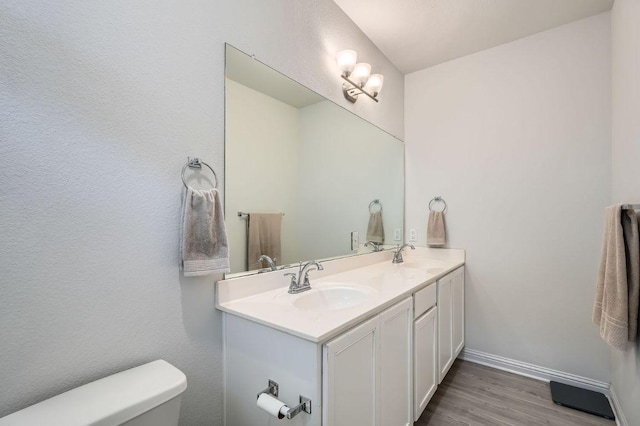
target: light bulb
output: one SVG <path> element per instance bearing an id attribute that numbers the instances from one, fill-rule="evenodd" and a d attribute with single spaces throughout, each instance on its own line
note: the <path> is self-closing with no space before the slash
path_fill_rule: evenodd
<path id="1" fill-rule="evenodd" d="M 350 50 L 343 50 L 338 53 L 336 57 L 337 64 L 340 71 L 344 76 L 348 77 L 351 73 L 356 65 L 357 55 L 356 51 Z"/>
<path id="2" fill-rule="evenodd" d="M 375 97 L 381 90 L 383 83 L 384 78 L 382 74 L 372 74 L 367 81 L 365 88 Z"/>
<path id="3" fill-rule="evenodd" d="M 367 63 L 357 63 L 354 68 L 350 76 L 350 79 L 361 87 L 365 84 L 369 77 L 371 70 L 371 65 Z"/>

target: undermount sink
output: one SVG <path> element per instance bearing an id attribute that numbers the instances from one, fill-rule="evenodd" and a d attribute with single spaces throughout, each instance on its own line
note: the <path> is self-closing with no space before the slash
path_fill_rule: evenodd
<path id="1" fill-rule="evenodd" d="M 315 288 L 312 283 L 312 289 L 295 297 L 292 303 L 296 308 L 306 310 L 324 310 L 329 311 L 343 309 L 353 307 L 364 303 L 372 292 L 372 290 L 355 284 L 336 284 L 332 285 L 325 285 Z"/>

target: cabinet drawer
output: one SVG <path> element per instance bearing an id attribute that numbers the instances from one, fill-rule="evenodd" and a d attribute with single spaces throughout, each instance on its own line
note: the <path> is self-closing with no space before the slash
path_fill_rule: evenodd
<path id="1" fill-rule="evenodd" d="M 435 282 L 430 284 L 425 288 L 419 291 L 414 294 L 414 318 L 419 318 L 422 314 L 426 312 L 432 307 L 436 305 L 437 297 L 436 284 Z"/>

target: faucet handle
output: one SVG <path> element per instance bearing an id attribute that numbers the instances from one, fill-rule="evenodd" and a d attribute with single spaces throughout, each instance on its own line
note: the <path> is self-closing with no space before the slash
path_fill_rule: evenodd
<path id="1" fill-rule="evenodd" d="M 404 247 L 403 245 L 402 248 L 399 244 L 396 246 L 396 250 L 393 253 L 393 258 L 392 263 L 396 264 L 403 263 L 403 260 L 402 251 Z"/>
<path id="2" fill-rule="evenodd" d="M 285 273 L 284 276 L 290 276 L 291 278 L 290 286 L 292 287 L 296 287 L 298 285 L 297 278 L 297 274 L 295 273 Z"/>

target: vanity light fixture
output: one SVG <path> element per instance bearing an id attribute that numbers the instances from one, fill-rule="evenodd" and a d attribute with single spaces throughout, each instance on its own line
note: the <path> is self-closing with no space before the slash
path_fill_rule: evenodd
<path id="1" fill-rule="evenodd" d="M 343 50 L 338 53 L 336 59 L 338 67 L 341 73 L 341 78 L 346 81 L 342 86 L 344 97 L 354 104 L 360 94 L 365 94 L 378 103 L 377 96 L 381 90 L 383 83 L 383 74 L 371 74 L 371 65 L 367 63 L 357 63 L 357 53 L 352 50 Z"/>

